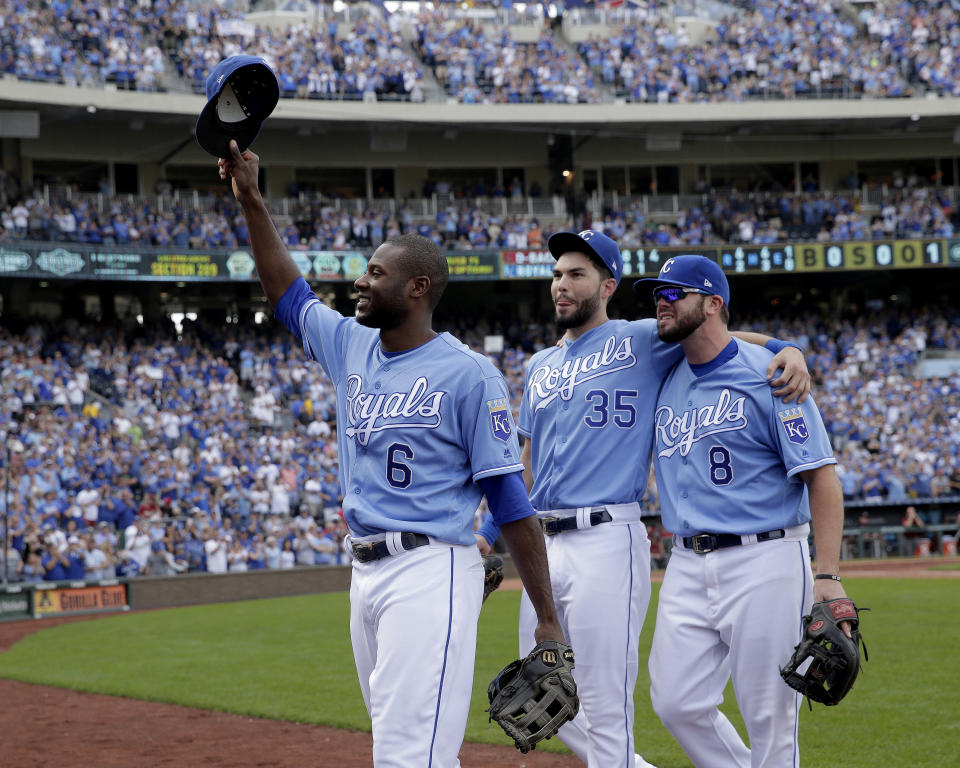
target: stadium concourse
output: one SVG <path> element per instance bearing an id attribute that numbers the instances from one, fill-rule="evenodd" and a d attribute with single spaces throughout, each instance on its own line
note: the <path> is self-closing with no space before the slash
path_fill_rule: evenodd
<path id="1" fill-rule="evenodd" d="M 2 499 L 9 522 L 8 578 L 32 582 L 205 571 L 221 572 L 344 563 L 344 523 L 339 519 L 334 391 L 318 366 L 309 365 L 289 336 L 267 324 L 228 330 L 200 320 L 151 327 L 133 322 L 101 324 L 76 318 L 48 322 L 4 317 L 0 338 L 3 437 L 11 444 L 8 487 Z M 897 523 L 907 504 L 920 509 L 909 526 L 948 526 L 956 522 L 960 480 L 960 375 L 922 377 L 917 366 L 929 352 L 960 350 L 960 326 L 955 308 L 917 306 L 899 311 L 852 307 L 833 316 L 803 312 L 768 318 L 747 314 L 733 325 L 797 341 L 804 349 L 815 378 L 815 393 L 836 448 L 850 526 Z M 506 375 L 517 411 L 525 363 L 531 353 L 555 340 L 553 324 L 489 318 L 482 316 L 449 316 L 446 327 L 480 351 L 486 334 L 504 335 L 505 351 L 493 358 Z M 644 505 L 655 543 L 659 541 L 656 484 L 652 483 Z M 901 554 L 896 536 L 884 538 L 882 554 Z"/>

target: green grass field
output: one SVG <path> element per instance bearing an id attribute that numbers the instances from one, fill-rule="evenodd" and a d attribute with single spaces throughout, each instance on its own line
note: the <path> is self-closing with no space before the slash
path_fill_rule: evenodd
<path id="1" fill-rule="evenodd" d="M 0 677 L 249 715 L 370 730 L 355 675 L 348 633 L 347 594 L 332 594 L 213 605 L 106 617 L 101 620 L 68 624 L 36 632 L 0 656 Z M 850 696 L 837 708 L 803 708 L 801 727 L 802 762 L 807 766 L 841 764 L 847 768 L 958 765 L 957 748 L 960 735 L 960 671 L 956 662 L 960 641 L 960 617 L 956 608 L 958 584 L 952 580 L 849 579 L 844 582 L 851 597 L 873 610 L 862 617 L 871 658 Z M 516 620 L 520 593 L 500 591 L 487 602 L 482 613 L 473 701 L 466 739 L 507 745 L 506 736 L 485 718 L 486 687 L 499 668 L 516 655 Z M 654 714 L 649 704 L 647 668 L 643 662 L 637 689 L 637 748 L 659 768 L 679 768 L 690 764 Z M 653 608 L 641 639 L 641 660 L 647 659 L 653 627 Z M 730 690 L 723 708 L 743 731 Z M 537 749 L 563 750 L 554 740 Z"/>

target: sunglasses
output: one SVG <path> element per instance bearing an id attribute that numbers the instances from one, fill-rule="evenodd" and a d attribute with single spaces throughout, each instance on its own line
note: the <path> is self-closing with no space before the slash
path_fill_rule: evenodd
<path id="1" fill-rule="evenodd" d="M 683 288 L 672 286 L 658 288 L 654 291 L 653 296 L 654 303 L 657 303 L 661 298 L 671 304 L 686 297 L 691 294 L 712 295 L 708 291 L 696 289 Z"/>

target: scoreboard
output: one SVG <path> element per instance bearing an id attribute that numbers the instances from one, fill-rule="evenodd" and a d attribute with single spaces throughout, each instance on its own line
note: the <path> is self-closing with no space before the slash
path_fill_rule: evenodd
<path id="1" fill-rule="evenodd" d="M 699 254 L 716 262 L 727 272 L 735 274 L 796 273 L 937 267 L 949 266 L 960 267 L 960 240 L 886 240 L 882 241 L 858 241 L 838 243 L 814 243 L 681 247 L 623 250 L 625 274 L 638 276 L 656 274 L 664 262 L 671 257 L 683 254 Z"/>

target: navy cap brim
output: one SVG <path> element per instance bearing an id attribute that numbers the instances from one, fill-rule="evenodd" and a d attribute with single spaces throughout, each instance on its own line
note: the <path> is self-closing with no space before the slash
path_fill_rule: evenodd
<path id="1" fill-rule="evenodd" d="M 634 282 L 633 287 L 634 292 L 638 294 L 648 289 L 651 295 L 656 288 L 663 286 L 675 286 L 693 289 L 700 291 L 706 290 L 701 286 L 686 282 L 674 280 L 665 280 L 658 278 L 644 278 Z M 721 294 L 717 293 L 711 295 L 717 295 L 723 298 Z"/>
<path id="2" fill-rule="evenodd" d="M 228 125 L 221 122 L 216 115 L 216 99 L 212 99 L 202 110 L 197 122 L 195 132 L 196 138 L 201 147 L 210 154 L 219 158 L 227 158 L 231 156 L 229 145 L 230 139 L 235 139 L 241 152 L 247 149 L 259 135 L 263 121 L 253 117 L 236 124 Z"/>

